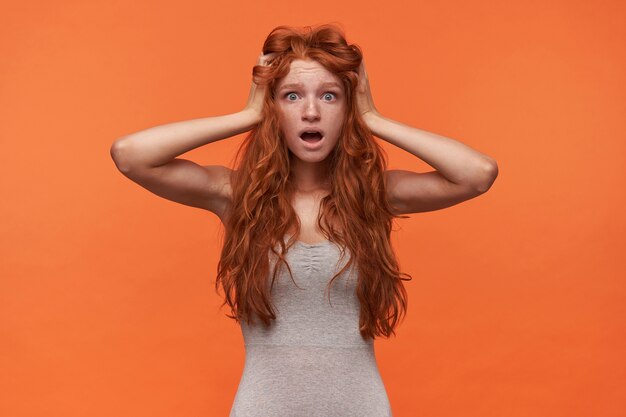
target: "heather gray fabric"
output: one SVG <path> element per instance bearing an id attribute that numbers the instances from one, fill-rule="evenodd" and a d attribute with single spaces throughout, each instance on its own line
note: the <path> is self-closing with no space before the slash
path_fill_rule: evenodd
<path id="1" fill-rule="evenodd" d="M 230 413 L 230 417 L 353 417 L 393 417 L 386 391 L 377 367 L 373 341 L 362 339 L 359 330 L 359 303 L 355 293 L 357 274 L 355 265 L 335 280 L 330 291 L 330 304 L 325 290 L 329 281 L 347 262 L 350 251 L 346 249 L 345 259 L 340 260 L 340 248 L 329 241 L 313 244 L 297 241 L 285 255 L 299 289 L 291 279 L 286 267 L 282 266 L 271 293 L 276 310 L 277 319 L 268 329 L 257 319 L 254 326 L 240 323 L 245 345 L 245 365 Z M 276 262 L 270 255 L 270 271 Z"/>

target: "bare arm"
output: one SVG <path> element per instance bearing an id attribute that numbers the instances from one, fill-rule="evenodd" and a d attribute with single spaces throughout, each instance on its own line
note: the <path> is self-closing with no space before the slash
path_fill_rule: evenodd
<path id="1" fill-rule="evenodd" d="M 225 115 L 188 120 L 157 126 L 128 135 L 116 140 L 111 146 L 110 154 L 120 172 L 136 183 L 159 196 L 186 205 L 206 209 L 215 213 L 223 220 L 230 204 L 230 169 L 219 165 L 202 166 L 178 156 L 198 147 L 245 132 L 261 121 L 262 111 L 266 87 L 256 85 L 253 81 L 247 103 L 242 111 Z M 265 65 L 269 55 L 261 55 L 258 59 L 257 65 Z"/>
<path id="2" fill-rule="evenodd" d="M 455 205 L 484 193 L 491 187 L 498 174 L 498 166 L 494 159 L 456 140 L 412 127 L 382 116 L 377 110 L 373 102 L 364 61 L 359 69 L 359 81 L 356 97 L 358 107 L 365 122 L 374 135 L 416 156 L 436 169 L 432 171 L 423 173 L 401 170 L 389 170 L 385 172 L 388 200 L 397 213 L 405 214 L 436 210 Z"/>
<path id="3" fill-rule="evenodd" d="M 498 166 L 494 159 L 456 140 L 412 127 L 370 112 L 365 117 L 370 128 L 375 135 L 409 152 L 433 166 L 436 170 L 423 173 L 401 170 L 386 170 L 387 190 L 388 200 L 398 213 L 405 214 L 437 210 L 452 206 L 476 197 L 488 190 L 498 176 Z"/>
<path id="4" fill-rule="evenodd" d="M 246 131 L 259 120 L 248 110 L 237 113 L 221 116 L 197 119 L 158 126 L 118 139 L 111 147 L 110 154 L 120 172 L 129 179 L 151 192 L 161 197 L 184 205 L 204 209 L 214 213 L 224 222 L 231 203 L 230 168 L 218 165 L 202 166 L 192 161 L 176 157 L 190 150 Z"/>
<path id="5" fill-rule="evenodd" d="M 383 116 L 374 112 L 369 112 L 363 117 L 373 134 L 382 139 L 397 146 L 421 159 L 436 169 L 442 177 L 454 184 L 471 187 L 481 193 L 488 190 L 497 176 L 497 165 L 494 159 L 482 153 L 459 141 L 430 132 L 409 126 Z"/>
<path id="6" fill-rule="evenodd" d="M 114 142 L 111 148 L 111 155 L 120 171 L 125 173 L 138 169 L 152 168 L 162 166 L 170 162 L 178 156 L 198 147 L 242 133 L 250 129 L 259 121 L 259 117 L 249 110 L 243 110 L 239 112 L 226 115 L 189 120 L 162 125 L 143 130 L 123 137 Z"/>

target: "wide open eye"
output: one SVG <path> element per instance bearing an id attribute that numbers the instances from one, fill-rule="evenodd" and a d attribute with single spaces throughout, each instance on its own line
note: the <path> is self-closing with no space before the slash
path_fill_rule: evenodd
<path id="1" fill-rule="evenodd" d="M 336 94 L 333 92 L 328 92 L 324 94 L 324 96 L 325 98 L 329 96 L 330 96 L 332 97 L 328 100 L 326 101 L 329 101 L 336 97 Z"/>
<path id="2" fill-rule="evenodd" d="M 296 93 L 292 92 L 289 92 L 285 94 L 285 98 L 286 96 L 289 101 L 294 101 L 289 98 L 291 96 L 293 96 L 297 97 Z"/>

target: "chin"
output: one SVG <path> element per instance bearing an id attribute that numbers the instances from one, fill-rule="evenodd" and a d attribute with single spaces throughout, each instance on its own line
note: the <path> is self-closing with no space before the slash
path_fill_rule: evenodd
<path id="1" fill-rule="evenodd" d="M 291 159 L 294 160 L 294 159 L 307 163 L 319 163 L 323 162 L 328 158 L 328 154 L 308 155 L 299 156 L 291 151 L 290 150 Z"/>

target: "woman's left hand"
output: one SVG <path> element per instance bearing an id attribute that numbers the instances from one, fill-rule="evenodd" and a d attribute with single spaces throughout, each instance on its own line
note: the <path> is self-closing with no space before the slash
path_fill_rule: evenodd
<path id="1" fill-rule="evenodd" d="M 361 116 L 365 119 L 373 115 L 377 115 L 379 114 L 374 105 L 372 97 L 364 61 L 363 58 L 358 71 L 358 85 L 356 91 L 356 101 L 358 110 Z"/>

